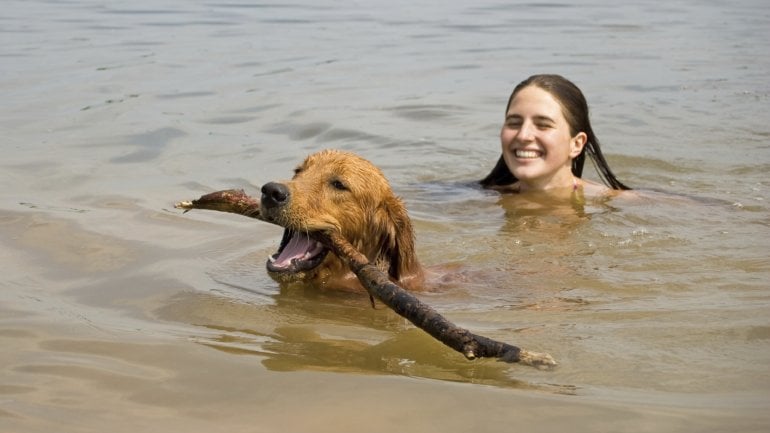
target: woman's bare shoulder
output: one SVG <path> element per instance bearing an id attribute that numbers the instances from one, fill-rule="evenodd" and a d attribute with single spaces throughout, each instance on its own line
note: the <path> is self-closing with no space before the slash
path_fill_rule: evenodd
<path id="1" fill-rule="evenodd" d="M 682 200 L 686 199 L 685 197 L 658 191 L 633 189 L 635 190 L 620 190 L 610 188 L 603 184 L 589 180 L 581 180 L 583 192 L 586 198 L 595 199 L 610 199 L 614 201 L 639 202 L 644 202 L 662 200 Z"/>

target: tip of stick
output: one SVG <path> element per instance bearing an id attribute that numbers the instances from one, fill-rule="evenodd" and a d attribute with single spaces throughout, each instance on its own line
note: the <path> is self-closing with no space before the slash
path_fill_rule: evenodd
<path id="1" fill-rule="evenodd" d="M 557 366 L 557 363 L 550 354 L 544 353 L 533 352 L 522 349 L 519 354 L 519 363 L 526 365 L 532 366 L 544 370 L 551 369 Z"/>
<path id="2" fill-rule="evenodd" d="M 174 208 L 180 209 L 189 210 L 193 209 L 193 203 L 190 201 L 182 201 L 174 204 Z"/>

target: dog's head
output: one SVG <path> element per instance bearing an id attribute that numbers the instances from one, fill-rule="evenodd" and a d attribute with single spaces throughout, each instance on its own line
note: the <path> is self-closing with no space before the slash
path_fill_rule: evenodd
<path id="1" fill-rule="evenodd" d="M 285 228 L 283 238 L 277 252 L 268 259 L 267 268 L 270 275 L 279 282 L 288 283 L 295 282 L 324 284 L 324 280 L 332 280 L 349 272 L 348 267 L 313 236 L 325 232 L 335 232 L 341 235 L 372 262 L 388 273 L 395 282 L 420 271 L 414 252 L 414 238 L 412 226 L 402 201 L 394 195 L 386 179 L 380 170 L 368 161 L 352 153 L 334 150 L 325 150 L 309 156 L 296 168 L 293 178 L 287 182 L 270 182 L 262 187 L 262 217 Z"/>

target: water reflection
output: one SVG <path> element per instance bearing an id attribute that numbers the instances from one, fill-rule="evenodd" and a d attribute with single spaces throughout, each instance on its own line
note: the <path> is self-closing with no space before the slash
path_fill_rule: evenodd
<path id="1" fill-rule="evenodd" d="M 554 239 L 562 239 L 570 234 L 576 228 L 590 219 L 590 215 L 586 209 L 586 198 L 579 192 L 569 192 L 565 194 L 547 194 L 539 192 L 533 193 L 501 194 L 498 204 L 504 210 L 505 222 L 500 231 L 504 234 L 517 234 L 523 231 L 529 231 L 536 230 Z"/>
<path id="2" fill-rule="evenodd" d="M 326 371 L 371 374 L 399 375 L 449 381 L 477 383 L 517 389 L 534 389 L 564 394 L 572 394 L 577 391 L 574 386 L 536 383 L 514 378 L 515 370 L 530 368 L 491 360 L 467 361 L 459 354 L 443 345 L 381 305 L 372 310 L 366 294 L 304 292 L 289 290 L 274 296 L 275 303 L 270 305 L 248 304 L 240 300 L 208 293 L 190 292 L 178 294 L 156 313 L 161 319 L 187 322 L 206 330 L 193 338 L 198 343 L 229 354 L 256 356 L 266 368 L 275 371 Z"/>

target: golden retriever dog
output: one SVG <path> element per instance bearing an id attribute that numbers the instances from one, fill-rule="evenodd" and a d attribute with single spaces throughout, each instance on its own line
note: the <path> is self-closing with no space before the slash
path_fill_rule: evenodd
<path id="1" fill-rule="evenodd" d="M 307 157 L 295 170 L 291 180 L 284 182 L 270 182 L 262 186 L 261 207 L 262 218 L 286 228 L 278 251 L 269 258 L 266 265 L 269 275 L 281 284 L 300 284 L 333 289 L 364 289 L 344 262 L 314 238 L 313 233 L 335 231 L 340 234 L 396 283 L 409 290 L 421 289 L 424 282 L 423 270 L 415 254 L 413 227 L 402 200 L 394 194 L 388 182 L 380 170 L 370 162 L 352 153 L 336 150 L 324 150 Z"/>

